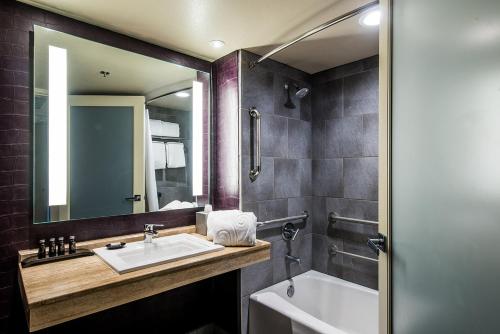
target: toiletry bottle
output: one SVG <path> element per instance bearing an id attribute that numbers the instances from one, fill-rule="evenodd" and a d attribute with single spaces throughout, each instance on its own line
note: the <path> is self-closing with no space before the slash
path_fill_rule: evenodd
<path id="1" fill-rule="evenodd" d="M 76 243 L 75 236 L 69 236 L 69 252 L 70 254 L 75 253 L 76 253 Z"/>
<path id="2" fill-rule="evenodd" d="M 46 257 L 46 250 L 45 239 L 40 239 L 39 242 L 38 254 L 38 258 L 41 259 Z"/>
<path id="3" fill-rule="evenodd" d="M 64 237 L 60 237 L 58 238 L 57 249 L 57 254 L 59 255 L 63 255 L 65 254 L 65 250 Z"/>
<path id="4" fill-rule="evenodd" d="M 57 255 L 56 247 L 56 243 L 55 238 L 50 238 L 49 241 L 49 257 L 52 257 Z"/>

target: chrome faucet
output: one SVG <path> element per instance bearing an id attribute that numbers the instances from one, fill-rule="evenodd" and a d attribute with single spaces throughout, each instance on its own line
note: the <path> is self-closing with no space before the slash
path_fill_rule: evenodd
<path id="1" fill-rule="evenodd" d="M 144 243 L 151 243 L 153 242 L 153 238 L 157 237 L 158 233 L 155 229 L 155 227 L 162 227 L 165 225 L 161 224 L 145 224 L 144 227 Z"/>
<path id="2" fill-rule="evenodd" d="M 288 254 L 285 255 L 286 260 L 293 262 L 294 262 L 300 265 L 301 261 L 302 260 L 298 257 L 293 256 Z"/>

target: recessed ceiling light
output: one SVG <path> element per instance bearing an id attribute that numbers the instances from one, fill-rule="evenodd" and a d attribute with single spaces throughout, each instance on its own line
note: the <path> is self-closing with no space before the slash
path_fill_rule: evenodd
<path id="1" fill-rule="evenodd" d="M 375 9 L 368 12 L 363 15 L 362 16 L 359 21 L 361 25 L 368 26 L 377 26 L 380 24 L 381 14 L 380 10 L 379 9 Z"/>
<path id="2" fill-rule="evenodd" d="M 191 95 L 187 92 L 182 91 L 180 92 L 175 93 L 175 96 L 182 98 L 186 98 L 190 96 Z"/>
<path id="3" fill-rule="evenodd" d="M 212 40 L 211 42 L 210 40 L 210 45 L 214 48 L 220 48 L 224 46 L 225 44 L 225 42 L 221 40 Z"/>

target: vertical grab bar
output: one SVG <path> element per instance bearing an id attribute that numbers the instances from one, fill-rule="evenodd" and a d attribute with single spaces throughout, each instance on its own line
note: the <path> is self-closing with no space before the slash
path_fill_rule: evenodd
<path id="1" fill-rule="evenodd" d="M 259 111 L 253 106 L 249 111 L 250 118 L 255 120 L 256 124 L 256 133 L 255 144 L 254 148 L 256 155 L 254 166 L 250 166 L 249 177 L 252 183 L 256 180 L 259 175 L 261 171 L 261 115 Z"/>

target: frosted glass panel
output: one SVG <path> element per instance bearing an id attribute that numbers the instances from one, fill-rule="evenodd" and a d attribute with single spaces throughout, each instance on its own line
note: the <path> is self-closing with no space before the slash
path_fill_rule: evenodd
<path id="1" fill-rule="evenodd" d="M 500 1 L 496 0 L 394 0 L 393 35 L 393 192 L 392 207 L 393 229 L 393 325 L 395 334 L 450 333 L 499 333 L 500 323 Z"/>

